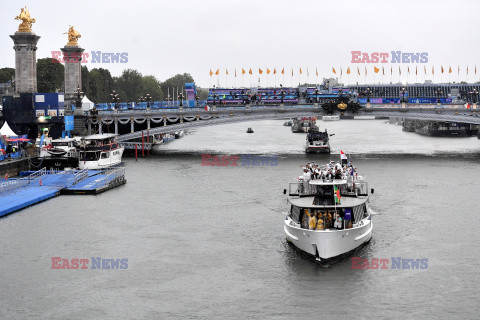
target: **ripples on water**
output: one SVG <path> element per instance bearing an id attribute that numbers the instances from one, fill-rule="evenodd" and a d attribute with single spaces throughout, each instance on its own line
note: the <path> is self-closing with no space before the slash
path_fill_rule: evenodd
<path id="1" fill-rule="evenodd" d="M 473 138 L 441 139 L 402 132 L 400 128 L 381 121 L 345 121 L 325 123 L 330 133 L 335 133 L 331 141 L 334 153 L 344 152 L 353 154 L 354 161 L 375 192 L 370 205 L 379 214 L 373 217 L 374 229 L 372 241 L 357 253 L 362 258 L 428 258 L 428 270 L 352 270 L 349 259 L 327 267 L 319 266 L 288 245 L 284 237 L 282 212 L 286 211 L 286 201 L 282 191 L 290 180 L 299 175 L 299 165 L 313 159 L 324 162 L 339 155 L 303 155 L 304 134 L 292 134 L 282 121 L 259 121 L 200 129 L 165 146 L 163 154 L 136 161 L 126 158 L 128 184 L 98 196 L 62 196 L 0 219 L 1 267 L 0 313 L 3 318 L 127 318 L 150 319 L 179 318 L 268 318 L 283 319 L 324 318 L 429 318 L 478 317 L 479 253 L 478 191 L 480 187 L 480 140 Z M 280 155 L 277 167 L 201 167 L 201 152 L 223 154 L 257 153 Z M 99 256 L 107 258 L 129 258 L 128 270 L 50 270 L 52 256 L 88 258 Z M 256 131 L 251 135 L 244 133 L 249 125 Z"/>

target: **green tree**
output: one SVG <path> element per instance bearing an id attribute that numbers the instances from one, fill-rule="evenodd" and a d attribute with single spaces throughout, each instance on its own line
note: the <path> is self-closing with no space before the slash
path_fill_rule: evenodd
<path id="1" fill-rule="evenodd" d="M 64 83 L 64 66 L 56 60 L 54 60 L 58 62 L 54 62 L 52 58 L 37 59 L 37 88 L 38 92 L 45 93 L 53 93 L 58 90 L 62 90 Z"/>
<path id="2" fill-rule="evenodd" d="M 128 69 L 123 71 L 121 76 L 114 79 L 114 87 L 117 92 L 124 92 L 126 96 L 126 99 L 128 102 L 133 101 L 137 101 L 142 94 L 143 82 L 143 77 L 141 73 L 136 70 Z M 122 97 L 119 95 L 120 99 Z"/>
<path id="3" fill-rule="evenodd" d="M 162 93 L 167 94 L 168 91 L 172 97 L 173 93 L 173 88 L 175 88 L 175 93 L 178 87 L 179 92 L 184 89 L 185 85 L 185 83 L 190 83 L 194 82 L 193 78 L 190 74 L 186 73 L 183 74 L 178 74 L 166 80 L 162 83 L 161 84 Z"/>
<path id="4" fill-rule="evenodd" d="M 15 69 L 6 67 L 7 68 L 1 68 L 0 71 L 0 83 L 5 83 L 11 81 L 13 77 L 15 74 Z"/>
<path id="5" fill-rule="evenodd" d="M 152 101 L 161 101 L 163 98 L 163 93 L 161 88 L 160 83 L 154 76 L 144 76 L 143 79 L 141 95 L 144 96 L 148 93 L 152 97 Z"/>
<path id="6" fill-rule="evenodd" d="M 82 87 L 82 91 L 88 96 L 89 96 L 87 90 L 88 92 L 89 75 L 89 71 L 87 66 L 81 66 Z"/>

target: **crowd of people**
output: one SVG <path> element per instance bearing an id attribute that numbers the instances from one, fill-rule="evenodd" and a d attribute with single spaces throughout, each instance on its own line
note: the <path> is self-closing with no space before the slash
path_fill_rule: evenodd
<path id="1" fill-rule="evenodd" d="M 347 180 L 349 176 L 356 176 L 357 174 L 356 168 L 354 167 L 352 163 L 349 163 L 345 160 L 343 164 L 337 163 L 330 161 L 326 166 L 322 166 L 318 165 L 313 162 L 302 165 L 299 166 L 303 168 L 303 174 L 298 179 L 307 182 L 313 180 L 319 179 L 324 180 L 343 179 Z"/>
<path id="2" fill-rule="evenodd" d="M 333 228 L 336 229 L 343 229 L 343 225 L 344 221 L 340 214 L 335 211 L 330 212 L 329 210 L 322 212 L 319 210 L 308 209 L 304 209 L 304 212 L 301 224 L 301 227 L 306 229 L 313 230 L 324 230 Z M 350 220 L 344 222 L 349 226 Z"/>

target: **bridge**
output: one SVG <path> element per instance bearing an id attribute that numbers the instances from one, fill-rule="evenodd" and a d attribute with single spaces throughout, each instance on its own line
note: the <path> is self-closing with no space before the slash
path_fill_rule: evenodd
<path id="1" fill-rule="evenodd" d="M 89 117 L 87 121 L 89 132 L 96 127 L 96 131 L 102 134 L 103 126 L 114 125 L 115 131 L 118 135 L 120 125 L 130 125 L 130 133 L 119 135 L 119 141 L 125 142 L 139 139 L 148 132 L 148 136 L 205 126 L 217 125 L 237 122 L 268 119 L 288 119 L 306 116 L 313 116 L 320 117 L 326 114 L 320 105 L 269 106 L 220 107 L 209 110 L 202 108 L 190 108 L 139 110 L 134 110 L 99 112 L 97 117 Z M 462 105 L 417 105 L 411 106 L 404 105 L 380 105 L 363 108 L 353 115 L 358 116 L 393 117 L 416 120 L 451 122 L 474 124 L 480 124 L 480 111 L 476 107 L 467 109 Z M 345 112 L 345 115 L 352 115 L 352 113 Z"/>

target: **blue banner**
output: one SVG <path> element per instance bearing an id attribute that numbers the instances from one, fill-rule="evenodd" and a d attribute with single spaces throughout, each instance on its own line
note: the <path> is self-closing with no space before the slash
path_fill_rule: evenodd
<path id="1" fill-rule="evenodd" d="M 65 127 L 65 131 L 70 131 L 74 130 L 74 116 L 72 115 L 68 116 L 64 116 Z"/>
<path id="2" fill-rule="evenodd" d="M 345 220 L 351 220 L 351 209 L 349 208 L 345 208 Z"/>

